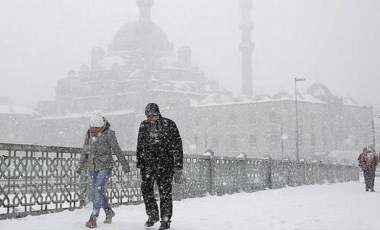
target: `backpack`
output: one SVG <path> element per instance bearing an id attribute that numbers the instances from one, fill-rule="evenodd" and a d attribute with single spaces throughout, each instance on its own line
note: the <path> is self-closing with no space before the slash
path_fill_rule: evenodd
<path id="1" fill-rule="evenodd" d="M 368 167 L 371 167 L 375 162 L 375 156 L 373 152 L 368 152 L 363 155 L 365 165 Z"/>

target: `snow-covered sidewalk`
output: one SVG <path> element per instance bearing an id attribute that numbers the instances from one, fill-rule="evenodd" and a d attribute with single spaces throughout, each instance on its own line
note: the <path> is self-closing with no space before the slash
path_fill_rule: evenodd
<path id="1" fill-rule="evenodd" d="M 174 211 L 171 230 L 247 230 L 258 229 L 262 230 L 269 229 L 311 229 L 352 230 L 361 229 L 365 230 L 380 229 L 380 192 L 369 192 L 364 192 L 364 185 L 362 181 L 335 184 L 313 185 L 298 187 L 291 187 L 280 189 L 220 196 L 211 196 L 202 198 L 188 199 L 174 202 Z M 7 220 L 0 220 L 0 229 L 20 230 L 33 229 L 68 229 L 72 230 L 85 229 L 84 224 L 91 212 L 91 205 L 79 210 L 67 211 L 39 216 L 30 216 L 21 219 Z M 114 209 L 116 214 L 111 225 L 103 224 L 104 213 L 102 212 L 98 222 L 98 229 L 121 230 L 158 229 L 159 223 L 151 228 L 143 227 L 146 217 L 143 205 L 120 206 Z M 380 191 L 380 182 L 378 178 L 375 185 Z"/>

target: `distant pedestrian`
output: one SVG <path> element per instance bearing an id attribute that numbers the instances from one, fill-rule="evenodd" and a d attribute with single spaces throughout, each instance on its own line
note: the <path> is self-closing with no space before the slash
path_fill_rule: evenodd
<path id="1" fill-rule="evenodd" d="M 139 128 L 136 153 L 137 157 L 137 166 L 140 170 L 142 180 L 141 189 L 145 205 L 146 212 L 148 219 L 144 225 L 149 228 L 159 221 L 159 217 L 161 217 L 161 224 L 159 230 L 169 229 L 173 212 L 172 189 L 173 175 L 175 183 L 182 180 L 183 156 L 182 141 L 175 122 L 167 118 L 161 116 L 158 105 L 154 103 L 149 103 L 145 109 L 145 113 L 147 120 L 142 121 Z M 156 183 L 158 188 L 160 199 L 160 213 L 154 194 L 154 183 Z"/>
<path id="2" fill-rule="evenodd" d="M 86 133 L 85 139 L 78 168 L 76 172 L 80 174 L 87 164 L 91 181 L 93 200 L 93 210 L 88 221 L 84 224 L 87 228 L 97 228 L 97 220 L 101 208 L 104 209 L 106 217 L 104 223 L 111 223 L 112 219 L 115 215 L 114 211 L 111 209 L 107 195 L 106 187 L 109 179 L 112 175 L 112 170 L 114 163 L 112 152 L 113 150 L 122 166 L 124 173 L 130 172 L 130 167 L 118 144 L 114 131 L 110 129 L 110 123 L 101 115 L 100 111 L 95 111 L 90 121 L 90 127 Z"/>
<path id="3" fill-rule="evenodd" d="M 361 155 L 360 164 L 362 168 L 364 174 L 365 186 L 365 190 L 368 191 L 374 192 L 374 185 L 375 173 L 379 158 L 379 157 L 375 151 L 372 147 L 368 147 L 365 152 Z"/>

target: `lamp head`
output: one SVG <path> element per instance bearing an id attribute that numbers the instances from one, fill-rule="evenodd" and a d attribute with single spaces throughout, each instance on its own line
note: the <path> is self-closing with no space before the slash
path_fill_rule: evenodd
<path id="1" fill-rule="evenodd" d="M 295 78 L 295 81 L 305 81 L 305 78 Z"/>

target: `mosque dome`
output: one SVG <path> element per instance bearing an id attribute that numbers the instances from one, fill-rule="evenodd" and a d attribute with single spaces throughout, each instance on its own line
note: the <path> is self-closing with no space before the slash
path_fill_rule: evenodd
<path id="1" fill-rule="evenodd" d="M 116 34 L 112 43 L 109 48 L 112 53 L 116 53 L 120 52 L 142 50 L 146 49 L 155 50 L 159 50 L 163 53 L 168 53 L 172 52 L 172 44 L 168 40 L 166 33 L 158 26 L 151 22 L 149 23 L 143 23 L 140 21 L 136 21 L 125 24 Z"/>
<path id="2" fill-rule="evenodd" d="M 314 83 L 316 84 L 311 85 L 306 92 L 308 94 L 313 96 L 314 97 L 326 102 L 333 98 L 334 98 L 334 96 L 328 88 L 323 84 L 319 83 Z"/>

